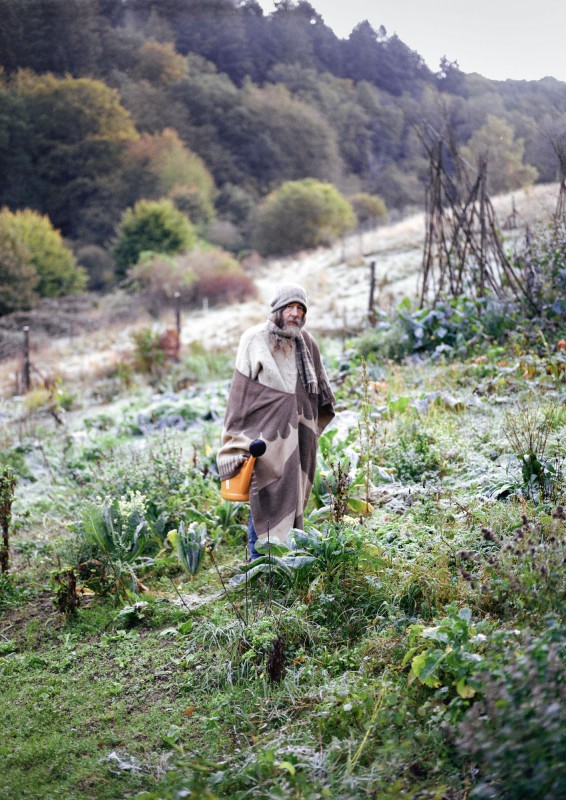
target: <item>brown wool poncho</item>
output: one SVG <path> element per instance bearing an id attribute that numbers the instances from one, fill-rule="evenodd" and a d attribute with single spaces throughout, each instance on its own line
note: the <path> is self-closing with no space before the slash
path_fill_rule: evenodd
<path id="1" fill-rule="evenodd" d="M 304 381 L 298 378 L 293 393 L 247 376 L 236 367 L 229 395 L 221 447 L 217 459 L 221 479 L 231 478 L 238 472 L 248 453 L 249 443 L 258 437 L 267 443 L 266 453 L 256 461 L 250 491 L 250 510 L 257 535 L 260 540 L 277 540 L 287 543 L 290 529 L 303 527 L 303 514 L 311 492 L 315 473 L 318 437 L 334 416 L 334 400 L 316 342 L 305 331 L 301 335 L 308 352 L 316 378 L 316 387 L 305 388 Z M 269 349 L 273 350 L 271 325 L 254 328 L 253 338 L 265 343 L 265 364 L 271 364 Z M 253 364 L 249 372 L 254 375 Z M 279 383 L 268 379 L 267 383 Z M 293 363 L 295 358 L 293 341 Z"/>

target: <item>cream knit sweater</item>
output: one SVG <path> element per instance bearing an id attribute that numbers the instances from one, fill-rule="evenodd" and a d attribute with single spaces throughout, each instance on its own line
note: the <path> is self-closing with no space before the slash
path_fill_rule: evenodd
<path id="1" fill-rule="evenodd" d="M 295 392 L 298 374 L 295 351 L 296 345 L 294 340 L 277 337 L 280 347 L 275 347 L 276 337 L 266 328 L 266 323 L 262 323 L 245 331 L 241 338 L 235 364 L 236 369 L 248 378 L 268 387 L 291 394 Z"/>

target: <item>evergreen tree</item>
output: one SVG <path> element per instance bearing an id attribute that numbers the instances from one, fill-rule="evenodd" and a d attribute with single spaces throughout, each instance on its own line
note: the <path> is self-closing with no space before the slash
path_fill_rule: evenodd
<path id="1" fill-rule="evenodd" d="M 17 0 L 0 0 L 0 50 L 3 65 L 9 73 L 22 68 L 30 68 L 37 72 L 52 72 L 58 75 L 70 74 L 76 77 L 96 74 L 101 51 L 100 33 L 97 0 Z"/>

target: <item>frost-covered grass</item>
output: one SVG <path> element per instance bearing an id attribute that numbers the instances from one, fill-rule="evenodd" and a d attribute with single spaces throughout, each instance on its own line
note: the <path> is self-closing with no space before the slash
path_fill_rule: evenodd
<path id="1" fill-rule="evenodd" d="M 565 780 L 559 727 L 547 723 L 544 710 L 563 700 L 555 661 L 563 658 L 565 635 L 563 612 L 564 480 L 558 469 L 545 496 L 529 491 L 507 427 L 531 403 L 543 425 L 545 408 L 555 407 L 542 460 L 558 467 L 565 455 L 564 372 L 547 356 L 509 351 L 485 360 L 361 364 L 344 346 L 328 340 L 324 347 L 338 401 L 336 433 L 329 437 L 305 528 L 320 532 L 300 572 L 288 565 L 236 590 L 229 583 L 245 566 L 244 536 L 247 508 L 221 503 L 214 464 L 227 388 L 226 359 L 195 351 L 192 380 L 183 383 L 177 365 L 152 386 L 137 377 L 132 385 L 104 375 L 80 392 L 59 425 L 46 404 L 5 401 L 0 457 L 19 474 L 11 524 L 11 571 L 0 583 L 0 713 L 3 719 L 1 797 L 140 798 L 356 797 L 411 798 L 489 796 L 519 798 L 521 783 L 503 758 L 491 757 L 490 736 L 502 750 L 491 707 L 507 693 L 516 700 L 504 721 L 515 729 L 533 725 L 533 737 L 545 743 L 546 757 L 529 737 L 513 740 L 512 759 L 526 770 L 535 756 L 543 796 L 559 796 Z M 145 499 L 144 550 L 114 556 L 72 523 L 105 498 L 129 498 Z M 180 524 L 206 526 L 206 551 L 196 576 L 185 574 L 167 544 L 167 532 Z M 75 615 L 56 610 L 67 587 L 60 577 L 68 567 L 74 572 L 81 602 Z M 369 499 L 369 514 L 355 502 L 340 515 L 329 485 L 349 500 Z M 339 459 L 349 461 L 347 481 L 331 475 Z M 543 699 L 529 710 L 521 680 Z M 478 743 L 472 760 L 465 747 L 471 739 Z"/>

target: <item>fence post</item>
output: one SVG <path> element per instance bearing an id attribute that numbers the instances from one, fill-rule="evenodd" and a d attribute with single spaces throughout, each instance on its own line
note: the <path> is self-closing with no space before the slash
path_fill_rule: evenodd
<path id="1" fill-rule="evenodd" d="M 23 347 L 23 369 L 22 373 L 23 377 L 23 387 L 26 392 L 31 388 L 31 376 L 30 353 L 29 325 L 23 327 L 24 338 Z"/>
<path id="2" fill-rule="evenodd" d="M 175 317 L 176 331 L 179 337 L 181 332 L 181 318 L 180 297 L 180 293 L 175 291 L 174 295 L 175 313 Z"/>
<path id="3" fill-rule="evenodd" d="M 375 322 L 374 302 L 375 286 L 375 270 L 376 262 L 372 261 L 370 264 L 370 286 L 369 293 L 368 314 L 368 318 L 372 326 Z"/>

